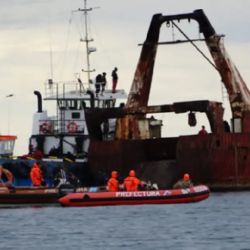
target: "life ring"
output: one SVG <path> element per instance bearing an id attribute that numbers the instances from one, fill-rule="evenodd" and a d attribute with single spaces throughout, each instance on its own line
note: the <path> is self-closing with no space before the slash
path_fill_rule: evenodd
<path id="1" fill-rule="evenodd" d="M 48 122 L 44 122 L 40 125 L 39 129 L 40 133 L 45 134 L 51 132 L 51 124 Z"/>
<path id="2" fill-rule="evenodd" d="M 77 132 L 78 128 L 78 125 L 74 122 L 69 122 L 67 126 L 67 129 L 69 133 L 73 133 Z"/>

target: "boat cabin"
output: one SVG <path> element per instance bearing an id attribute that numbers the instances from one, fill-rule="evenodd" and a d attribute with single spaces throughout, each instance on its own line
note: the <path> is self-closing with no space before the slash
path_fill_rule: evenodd
<path id="1" fill-rule="evenodd" d="M 13 154 L 15 142 L 17 138 L 17 136 L 11 135 L 0 135 L 0 156 L 3 157 L 11 157 Z"/>
<path id="2" fill-rule="evenodd" d="M 30 147 L 33 150 L 39 150 L 44 156 L 61 156 L 69 154 L 79 157 L 84 157 L 88 151 L 89 141 L 89 135 L 88 128 L 85 117 L 85 111 L 88 109 L 102 109 L 118 107 L 123 105 L 122 101 L 127 98 L 124 90 L 117 90 L 114 94 L 111 89 L 106 89 L 97 95 L 94 86 L 90 86 L 85 90 L 79 82 L 53 83 L 49 80 L 45 85 L 45 101 L 53 101 L 56 105 L 56 114 L 52 115 L 48 115 L 47 111 L 42 109 L 42 97 L 39 91 L 34 92 L 38 99 L 38 108 L 33 118 L 33 123 L 32 134 L 30 138 Z M 108 140 L 114 138 L 115 128 L 115 119 L 108 119 L 102 126 L 103 140 Z"/>

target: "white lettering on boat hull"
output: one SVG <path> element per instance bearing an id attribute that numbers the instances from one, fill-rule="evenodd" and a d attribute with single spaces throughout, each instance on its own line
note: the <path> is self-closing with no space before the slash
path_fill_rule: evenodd
<path id="1" fill-rule="evenodd" d="M 116 192 L 116 197 L 146 197 L 161 196 L 160 192 L 158 191 L 136 191 L 134 192 Z"/>

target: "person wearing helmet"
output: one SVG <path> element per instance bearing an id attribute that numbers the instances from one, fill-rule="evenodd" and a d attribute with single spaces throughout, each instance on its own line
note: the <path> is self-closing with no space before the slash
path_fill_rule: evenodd
<path id="1" fill-rule="evenodd" d="M 107 190 L 113 192 L 119 191 L 119 183 L 117 179 L 118 175 L 118 172 L 116 171 L 112 171 L 111 174 L 111 178 L 108 180 L 107 185 Z"/>
<path id="2" fill-rule="evenodd" d="M 123 184 L 125 191 L 138 191 L 139 186 L 141 183 L 141 182 L 136 176 L 136 174 L 134 170 L 130 170 L 129 175 L 129 176 L 124 179 L 124 183 Z"/>
<path id="3" fill-rule="evenodd" d="M 189 188 L 193 186 L 193 184 L 188 173 L 185 173 L 182 179 L 177 182 L 177 183 L 172 187 L 176 189 L 181 188 Z"/>

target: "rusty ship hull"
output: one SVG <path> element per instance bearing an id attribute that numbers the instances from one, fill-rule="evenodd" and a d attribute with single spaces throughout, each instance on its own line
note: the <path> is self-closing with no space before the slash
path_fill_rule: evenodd
<path id="1" fill-rule="evenodd" d="M 115 167 L 119 171 L 122 176 L 126 175 L 130 168 L 134 168 L 142 179 L 157 183 L 162 188 L 169 188 L 186 172 L 190 173 L 195 183 L 204 183 L 209 186 L 211 190 L 217 191 L 230 190 L 243 190 L 250 189 L 250 155 L 249 151 L 250 145 L 250 134 L 209 134 L 205 136 L 199 136 L 195 135 L 189 136 L 183 136 L 172 138 L 167 138 L 143 140 L 128 140 L 112 142 L 93 142 L 90 147 L 89 157 L 91 168 L 96 174 L 109 173 Z M 100 162 L 102 163 L 100 168 Z"/>
<path id="2" fill-rule="evenodd" d="M 187 171 L 195 183 L 203 183 L 207 185 L 213 190 L 242 190 L 250 188 L 250 151 L 250 93 L 238 70 L 231 60 L 225 49 L 222 36 L 218 35 L 202 10 L 195 10 L 194 12 L 167 16 L 160 14 L 153 15 L 145 41 L 143 45 L 126 105 L 122 110 L 102 113 L 96 112 L 96 119 L 91 118 L 90 120 L 100 121 L 110 117 L 117 117 L 116 140 L 105 142 L 97 139 L 93 130 L 89 151 L 89 163 L 92 170 L 97 174 L 103 172 L 109 173 L 114 168 L 118 170 L 122 176 L 127 174 L 128 170 L 132 168 L 136 169 L 141 178 L 159 183 L 160 188 L 169 188 Z M 232 114 L 230 126 L 224 119 L 224 108 L 222 103 L 205 100 L 150 106 L 148 104 L 158 44 L 181 43 L 181 41 L 159 43 L 160 25 L 165 24 L 177 28 L 185 37 L 187 42 L 194 43 L 192 39 L 188 38 L 183 31 L 176 24 L 185 19 L 198 22 L 200 32 L 203 36 L 212 58 L 209 62 L 219 74 L 227 92 Z M 211 133 L 204 135 L 191 135 L 167 138 L 163 138 L 157 133 L 150 131 L 150 120 L 147 115 L 157 113 L 166 113 L 164 112 L 183 113 L 188 113 L 188 122 L 191 127 L 196 125 L 195 112 L 201 112 L 205 113 L 209 122 Z"/>

